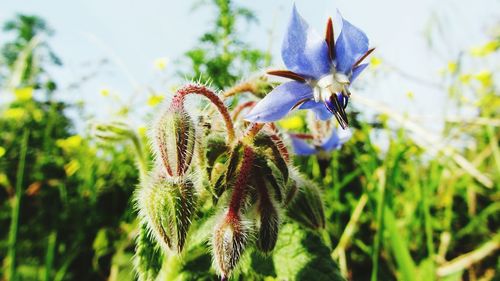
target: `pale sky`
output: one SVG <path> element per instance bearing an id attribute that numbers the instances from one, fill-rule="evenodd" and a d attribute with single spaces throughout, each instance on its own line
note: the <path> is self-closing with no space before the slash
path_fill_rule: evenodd
<path id="1" fill-rule="evenodd" d="M 167 57 L 172 61 L 181 57 L 184 52 L 193 47 L 197 39 L 206 29 L 215 11 L 205 6 L 193 12 L 191 8 L 196 1 L 122 0 L 105 1 L 101 0 L 71 1 L 55 0 L 0 0 L 0 23 L 11 17 L 17 12 L 39 15 L 46 19 L 57 34 L 48 42 L 65 63 L 64 68 L 50 70 L 63 89 L 97 69 L 97 75 L 84 84 L 78 91 L 62 92 L 63 98 L 71 100 L 84 100 L 90 108 L 103 112 L 116 107 L 115 103 L 108 101 L 98 93 L 105 87 L 126 100 L 135 93 L 144 98 L 149 84 L 157 91 L 168 92 L 166 85 L 176 83 L 180 80 L 173 75 L 175 64 L 169 64 L 167 75 L 160 73 L 152 67 L 154 60 L 160 57 Z M 374 55 L 412 75 L 433 82 L 440 82 L 439 69 L 445 67 L 448 61 L 456 59 L 460 50 L 467 50 L 488 40 L 487 32 L 500 20 L 500 1 L 494 0 L 469 1 L 465 0 L 418 1 L 384 0 L 375 1 L 363 0 L 296 0 L 296 4 L 299 11 L 312 27 L 323 33 L 327 17 L 334 14 L 337 7 L 345 18 L 365 31 L 376 50 Z M 414 114 L 442 115 L 447 94 L 390 73 L 375 75 L 368 70 L 356 81 L 358 85 L 357 94 L 376 98 L 402 112 Z M 293 2 L 286 0 L 256 0 L 252 1 L 233 1 L 253 10 L 261 23 L 244 31 L 244 39 L 259 48 L 266 49 L 271 46 L 275 66 L 281 66 L 280 45 Z M 425 36 L 429 26 L 433 27 L 435 50 L 430 49 Z M 109 58 L 112 63 L 100 69 L 98 63 L 101 58 Z M 415 92 L 415 100 L 411 101 L 406 98 L 407 91 Z M 143 98 L 133 99 L 138 103 L 137 108 L 143 108 Z M 475 65 L 478 70 L 487 66 Z M 270 43 L 270 30 L 274 36 Z"/>

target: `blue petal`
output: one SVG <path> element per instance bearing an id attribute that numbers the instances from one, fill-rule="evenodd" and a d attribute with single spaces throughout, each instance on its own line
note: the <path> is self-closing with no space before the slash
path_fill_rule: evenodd
<path id="1" fill-rule="evenodd" d="M 310 100 L 305 102 L 298 108 L 301 109 L 310 109 L 315 113 L 316 119 L 323 120 L 323 121 L 331 119 L 333 115 L 325 106 L 323 102 L 315 102 L 314 100 Z"/>
<path id="2" fill-rule="evenodd" d="M 332 132 L 332 133 L 329 138 L 325 140 L 321 146 L 325 151 L 329 151 L 331 150 L 340 148 L 340 146 L 341 146 L 339 137 L 337 133 L 337 130 L 333 129 Z"/>
<path id="3" fill-rule="evenodd" d="M 331 119 L 333 116 L 333 114 L 326 108 L 324 104 L 320 104 L 322 105 L 312 109 L 315 114 L 316 118 L 319 120 L 325 121 Z"/>
<path id="4" fill-rule="evenodd" d="M 368 65 L 368 63 L 364 63 L 356 67 L 352 70 L 352 75 L 350 80 L 351 84 L 359 75 Z"/>
<path id="5" fill-rule="evenodd" d="M 368 39 L 365 33 L 356 27 L 346 20 L 342 18 L 342 29 L 340 33 L 337 41 L 335 44 L 336 56 L 336 60 L 337 64 L 336 67 L 337 71 L 347 74 L 350 72 L 353 65 L 360 57 L 368 51 Z"/>
<path id="6" fill-rule="evenodd" d="M 276 121 L 282 118 L 300 101 L 308 98 L 312 98 L 312 89 L 308 84 L 292 81 L 283 84 L 275 88 L 260 101 L 248 114 L 245 119 L 251 122 L 269 122 Z"/>
<path id="7" fill-rule="evenodd" d="M 309 100 L 305 102 L 301 105 L 300 104 L 299 109 L 311 109 L 316 107 L 322 103 L 315 102 L 315 101 L 311 99 L 312 100 Z"/>
<path id="8" fill-rule="evenodd" d="M 290 137 L 291 137 L 292 146 L 295 153 L 295 154 L 300 155 L 311 155 L 316 153 L 316 149 L 301 139 L 298 138 L 291 135 Z"/>
<path id="9" fill-rule="evenodd" d="M 292 71 L 308 77 L 317 79 L 325 74 L 330 72 L 331 65 L 328 53 L 328 47 L 324 39 L 314 31 L 300 15 L 297 11 L 295 5 L 294 5 L 292 13 L 282 46 L 281 52 L 282 58 L 287 68 Z"/>

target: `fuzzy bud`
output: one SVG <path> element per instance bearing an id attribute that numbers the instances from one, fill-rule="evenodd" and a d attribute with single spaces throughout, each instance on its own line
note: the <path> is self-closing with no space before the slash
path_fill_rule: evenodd
<path id="1" fill-rule="evenodd" d="M 185 109 L 183 103 L 183 98 L 175 98 L 175 96 L 168 109 L 162 113 L 158 119 L 154 123 L 151 132 L 152 148 L 157 160 L 163 165 L 168 175 L 174 177 L 184 175 L 189 167 L 193 156 L 196 135 L 194 122 L 191 117 Z"/>
<path id="2" fill-rule="evenodd" d="M 169 248 L 181 252 L 184 246 L 189 228 L 195 211 L 197 198 L 194 192 L 194 186 L 193 181 L 189 178 L 177 178 L 175 179 L 163 177 L 160 172 L 155 172 L 140 189 L 137 195 L 137 201 L 139 209 L 139 214 L 143 221 L 154 235 L 159 244 L 165 248 Z"/>
<path id="3" fill-rule="evenodd" d="M 212 241 L 214 264 L 216 269 L 221 276 L 223 280 L 227 280 L 237 265 L 241 257 L 249 242 L 252 228 L 251 224 L 247 221 L 243 220 L 239 214 L 235 214 L 231 212 L 227 212 L 220 220 L 215 227 Z"/>
<path id="4" fill-rule="evenodd" d="M 277 207 L 268 196 L 265 192 L 262 194 L 258 204 L 257 211 L 258 212 L 257 225 L 258 229 L 256 245 L 257 249 L 266 254 L 271 252 L 274 248 L 277 242 L 280 222 L 280 219 Z"/>
<path id="5" fill-rule="evenodd" d="M 307 227 L 317 230 L 325 227 L 325 213 L 321 193 L 319 187 L 312 181 L 303 177 L 300 173 L 293 169 L 290 175 L 291 185 L 295 184 L 297 187 L 289 187 L 289 189 L 297 189 L 296 193 L 287 206 L 287 216 L 293 219 Z"/>

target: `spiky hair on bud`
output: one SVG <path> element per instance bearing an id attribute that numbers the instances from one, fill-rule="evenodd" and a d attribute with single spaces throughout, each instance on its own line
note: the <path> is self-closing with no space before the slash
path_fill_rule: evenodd
<path id="1" fill-rule="evenodd" d="M 192 177 L 172 178 L 166 177 L 159 169 L 155 169 L 142 184 L 135 196 L 136 204 L 141 222 L 146 225 L 157 241 L 164 249 L 170 249 L 178 252 L 182 251 L 185 244 L 188 232 L 196 209 L 197 197 L 195 190 L 195 184 Z"/>
<path id="2" fill-rule="evenodd" d="M 265 254 L 269 254 L 274 248 L 277 242 L 280 223 L 280 217 L 278 205 L 269 192 L 268 187 L 265 183 L 265 179 L 258 177 L 256 180 L 258 199 L 256 209 L 256 226 L 257 230 L 256 241 L 256 248 Z"/>
<path id="3" fill-rule="evenodd" d="M 184 99 L 174 99 L 170 103 L 165 105 L 163 110 L 153 122 L 150 127 L 149 134 L 150 145 L 155 159 L 155 165 L 163 167 L 165 173 L 171 177 L 179 177 L 184 175 L 187 171 L 191 163 L 193 157 L 196 140 L 196 124 L 192 117 L 185 108 L 184 103 Z"/>
<path id="4" fill-rule="evenodd" d="M 224 210 L 221 214 L 215 226 L 211 244 L 212 248 L 213 263 L 216 270 L 223 280 L 227 280 L 236 269 L 239 262 L 245 250 L 252 240 L 253 238 L 253 224 L 247 220 L 239 213 L 235 214 L 228 210 Z"/>
<path id="5" fill-rule="evenodd" d="M 140 281 L 144 281 L 155 280 L 160 271 L 162 264 L 163 260 L 163 256 L 160 248 L 153 238 L 149 229 L 145 224 L 141 223 L 139 229 L 137 236 L 135 240 L 136 247 L 135 248 L 134 260 L 133 261 L 137 279 Z"/>

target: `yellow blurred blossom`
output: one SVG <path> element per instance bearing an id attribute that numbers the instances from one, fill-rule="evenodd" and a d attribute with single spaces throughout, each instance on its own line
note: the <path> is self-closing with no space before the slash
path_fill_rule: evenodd
<path id="1" fill-rule="evenodd" d="M 33 88 L 31 87 L 27 87 L 23 88 L 19 88 L 14 90 L 14 93 L 17 99 L 18 100 L 22 101 L 26 101 L 32 99 L 33 93 Z"/>
<path id="2" fill-rule="evenodd" d="M 474 47 L 470 50 L 471 55 L 477 57 L 483 57 L 488 55 L 494 52 L 499 49 L 500 49 L 500 40 L 494 40 L 489 42 L 488 42 L 482 46 Z"/>
<path id="3" fill-rule="evenodd" d="M 4 113 L 4 117 L 7 119 L 19 120 L 24 118 L 25 117 L 27 113 L 25 109 L 21 108 L 8 108 Z"/>
<path id="4" fill-rule="evenodd" d="M 169 60 L 165 57 L 163 57 L 156 59 L 154 62 L 154 67 L 158 70 L 164 70 L 166 68 L 168 61 Z"/>
<path id="5" fill-rule="evenodd" d="M 463 74 L 459 76 L 459 80 L 464 84 L 469 84 L 471 79 L 472 79 L 472 75 L 470 74 Z"/>
<path id="6" fill-rule="evenodd" d="M 475 75 L 475 77 L 485 88 L 490 87 L 491 87 L 493 83 L 491 71 L 485 70 L 483 70 Z"/>
<path id="7" fill-rule="evenodd" d="M 300 129 L 304 126 L 304 122 L 303 118 L 297 115 L 295 115 L 279 121 L 278 122 L 278 123 L 282 128 L 290 130 L 295 130 Z"/>
<path id="8" fill-rule="evenodd" d="M 105 97 L 109 96 L 110 94 L 110 90 L 106 88 L 100 90 L 100 94 Z"/>
<path id="9" fill-rule="evenodd" d="M 0 185 L 2 185 L 6 186 L 10 185 L 9 182 L 9 181 L 5 173 L 0 173 Z"/>
<path id="10" fill-rule="evenodd" d="M 452 61 L 450 62 L 448 62 L 447 68 L 449 73 L 454 74 L 457 72 L 458 68 L 458 64 L 456 62 Z"/>
<path id="11" fill-rule="evenodd" d="M 412 91 L 408 91 L 406 94 L 407 98 L 411 100 L 415 99 L 414 98 L 414 92 Z"/>
<path id="12" fill-rule="evenodd" d="M 34 120 L 38 122 L 42 121 L 43 117 L 43 111 L 39 109 L 36 109 L 32 111 L 32 115 Z"/>
<path id="13" fill-rule="evenodd" d="M 375 57 L 375 56 L 370 59 L 370 64 L 372 68 L 376 68 L 380 66 L 382 64 L 382 60 L 378 57 Z"/>
<path id="14" fill-rule="evenodd" d="M 137 130 L 139 135 L 141 138 L 145 138 L 147 133 L 147 127 L 145 126 L 139 126 Z"/>
<path id="15" fill-rule="evenodd" d="M 460 97 L 460 101 L 465 104 L 466 104 L 470 103 L 470 99 L 467 97 L 463 95 L 461 96 Z"/>
<path id="16" fill-rule="evenodd" d="M 6 151 L 4 147 L 0 146 L 0 158 L 1 158 L 5 155 Z"/>
<path id="17" fill-rule="evenodd" d="M 154 107 L 156 106 L 163 101 L 164 97 L 163 95 L 159 94 L 155 95 L 150 96 L 147 102 L 148 105 L 152 107 Z"/>
<path id="18" fill-rule="evenodd" d="M 69 163 L 64 166 L 65 171 L 67 175 L 68 176 L 72 176 L 75 172 L 79 170 L 80 166 L 80 164 L 78 160 L 72 159 Z"/>
<path id="19" fill-rule="evenodd" d="M 81 147 L 83 141 L 82 137 L 78 135 L 73 135 L 75 136 L 71 136 L 65 139 L 60 139 L 56 141 L 56 145 L 58 146 L 67 152 L 71 152 L 75 151 L 79 148 Z"/>

